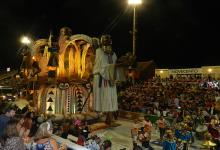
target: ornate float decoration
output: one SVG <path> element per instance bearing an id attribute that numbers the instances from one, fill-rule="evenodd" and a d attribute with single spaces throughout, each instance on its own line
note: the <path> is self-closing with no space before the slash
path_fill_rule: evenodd
<path id="1" fill-rule="evenodd" d="M 60 34 L 58 40 L 55 39 L 52 33 L 50 35 L 48 39 L 42 39 L 36 40 L 30 48 L 31 52 L 27 53 L 26 57 L 22 63 L 21 74 L 27 78 L 29 82 L 33 82 L 34 88 L 32 88 L 34 95 L 34 101 L 36 108 L 39 113 L 50 114 L 59 114 L 68 115 L 83 111 L 90 111 L 92 106 L 90 106 L 92 99 L 90 81 L 94 60 L 94 51 L 92 46 L 93 42 L 92 38 L 84 34 L 80 34 L 72 35 L 71 28 L 65 27 L 60 30 Z"/>

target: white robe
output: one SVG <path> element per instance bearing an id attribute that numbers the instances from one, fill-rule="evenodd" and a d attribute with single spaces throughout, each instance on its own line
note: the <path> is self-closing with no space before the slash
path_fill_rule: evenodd
<path id="1" fill-rule="evenodd" d="M 99 47 L 96 51 L 96 55 L 95 62 L 93 69 L 94 78 L 93 79 L 93 96 L 94 94 L 93 106 L 95 111 L 108 112 L 117 111 L 118 109 L 117 95 L 116 84 L 110 86 L 109 81 L 113 81 L 114 83 L 115 65 L 117 58 L 116 54 L 114 52 L 112 56 L 113 63 L 111 65 L 109 62 L 108 58 L 108 54 L 104 53 L 104 51 L 100 48 Z M 101 84 L 101 86 L 99 86 L 100 77 L 102 77 Z"/>

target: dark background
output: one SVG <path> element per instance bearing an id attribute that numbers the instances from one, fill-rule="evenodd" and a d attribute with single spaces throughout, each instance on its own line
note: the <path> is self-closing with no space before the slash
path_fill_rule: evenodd
<path id="1" fill-rule="evenodd" d="M 0 70 L 10 67 L 14 68 L 18 67 L 20 63 L 20 59 L 17 54 L 21 46 L 20 39 L 22 35 L 28 35 L 35 40 L 41 38 L 48 38 L 50 30 L 53 30 L 54 35 L 58 36 L 59 30 L 62 26 L 67 26 L 71 28 L 74 34 L 85 34 L 91 36 L 99 36 L 106 32 L 112 35 L 114 49 L 119 56 L 127 52 L 132 51 L 132 35 L 128 32 L 132 30 L 132 21 L 133 11 L 128 5 L 126 0 L 64 0 L 60 1 L 44 0 L 8 0 L 1 1 L 0 8 Z M 154 60 L 158 67 L 162 68 L 199 67 L 205 65 L 220 65 L 219 52 L 220 48 L 219 27 L 219 6 L 216 1 L 180 0 L 144 0 L 143 4 L 138 7 L 137 26 L 138 30 L 137 37 L 137 56 L 138 60 Z"/>

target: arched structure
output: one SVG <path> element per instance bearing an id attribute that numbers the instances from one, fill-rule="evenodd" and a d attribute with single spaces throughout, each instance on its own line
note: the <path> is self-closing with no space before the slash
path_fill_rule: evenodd
<path id="1" fill-rule="evenodd" d="M 78 112 L 85 111 L 89 111 L 91 107 L 89 104 L 92 99 L 90 82 L 89 80 L 92 73 L 92 69 L 94 60 L 94 51 L 92 47 L 92 38 L 86 35 L 80 34 L 75 35 L 71 35 L 71 29 L 66 27 L 65 27 L 60 30 L 60 35 L 58 41 L 54 40 L 52 33 L 48 39 L 40 39 L 35 41 L 31 48 L 32 52 L 32 59 L 31 63 L 32 67 L 30 72 L 26 76 L 30 79 L 29 82 L 34 82 L 35 88 L 33 88 L 35 105 L 37 108 L 38 112 L 46 114 L 58 114 L 69 115 Z M 88 101 L 88 103 L 84 102 Z"/>

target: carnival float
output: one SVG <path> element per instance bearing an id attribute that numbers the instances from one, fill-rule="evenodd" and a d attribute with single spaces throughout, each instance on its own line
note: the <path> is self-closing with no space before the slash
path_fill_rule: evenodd
<path id="1" fill-rule="evenodd" d="M 32 46 L 27 46 L 22 49 L 22 54 L 23 58 L 19 73 L 19 75 L 26 79 L 26 82 L 32 87 L 29 91 L 33 96 L 33 104 L 37 112 L 41 114 L 49 115 L 61 114 L 65 116 L 73 114 L 80 112 L 88 112 L 93 110 L 91 106 L 92 102 L 92 89 L 90 77 L 92 73 L 92 69 L 94 61 L 94 43 L 97 44 L 97 38 L 92 38 L 86 35 L 81 34 L 73 35 L 71 29 L 67 27 L 65 27 L 60 30 L 60 34 L 57 41 L 51 32 L 48 39 L 39 39 L 33 42 Z"/>

